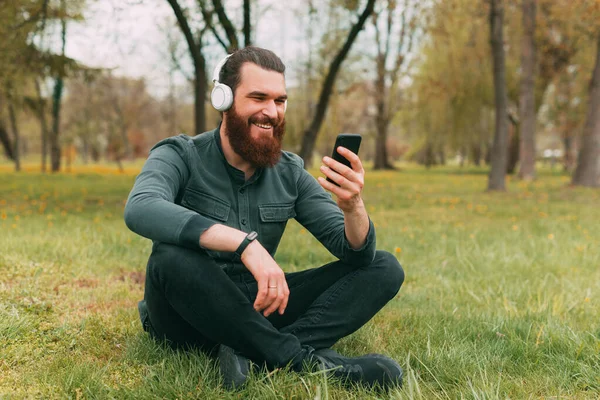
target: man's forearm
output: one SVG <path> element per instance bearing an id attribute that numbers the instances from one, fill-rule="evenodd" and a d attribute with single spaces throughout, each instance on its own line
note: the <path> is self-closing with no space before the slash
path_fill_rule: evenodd
<path id="1" fill-rule="evenodd" d="M 199 241 L 201 247 L 211 250 L 218 251 L 232 252 L 236 251 L 239 246 L 247 235 L 245 232 L 220 224 L 215 224 L 201 234 Z"/>
<path id="2" fill-rule="evenodd" d="M 362 247 L 366 241 L 369 230 L 369 222 L 368 215 L 362 201 L 353 211 L 344 212 L 345 231 L 346 237 L 351 247 L 356 250 Z"/>

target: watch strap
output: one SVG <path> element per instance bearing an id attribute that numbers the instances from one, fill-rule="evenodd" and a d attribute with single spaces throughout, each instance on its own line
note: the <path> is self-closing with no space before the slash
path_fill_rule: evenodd
<path id="1" fill-rule="evenodd" d="M 241 256 L 244 251 L 252 241 L 256 240 L 258 236 L 257 232 L 253 231 L 249 232 L 234 253 L 237 258 L 241 259 Z"/>

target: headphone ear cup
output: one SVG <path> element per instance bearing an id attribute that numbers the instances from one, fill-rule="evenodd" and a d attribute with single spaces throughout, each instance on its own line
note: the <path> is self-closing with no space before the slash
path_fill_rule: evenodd
<path id="1" fill-rule="evenodd" d="M 227 85 L 216 82 L 214 87 L 211 93 L 211 103 L 213 107 L 217 110 L 221 112 L 227 111 L 231 107 L 233 103 L 233 94 L 231 88 Z"/>

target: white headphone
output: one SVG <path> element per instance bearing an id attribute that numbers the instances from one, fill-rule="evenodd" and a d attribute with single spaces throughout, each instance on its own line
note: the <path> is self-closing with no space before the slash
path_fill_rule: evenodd
<path id="1" fill-rule="evenodd" d="M 217 64 L 213 73 L 213 80 L 214 86 L 211 93 L 211 103 L 214 108 L 218 111 L 223 112 L 229 110 L 233 103 L 233 92 L 231 88 L 227 85 L 219 82 L 219 78 L 221 70 L 224 65 L 228 59 L 232 55 L 230 54 L 224 58 Z M 284 114 L 287 109 L 287 99 L 284 104 Z"/>
<path id="2" fill-rule="evenodd" d="M 211 103 L 214 108 L 219 111 L 223 112 L 228 110 L 232 106 L 233 102 L 233 93 L 231 88 L 227 85 L 223 84 L 219 82 L 219 78 L 220 72 L 223 66 L 231 55 L 228 55 L 220 61 L 215 68 L 213 75 L 213 79 L 214 86 L 211 93 Z"/>

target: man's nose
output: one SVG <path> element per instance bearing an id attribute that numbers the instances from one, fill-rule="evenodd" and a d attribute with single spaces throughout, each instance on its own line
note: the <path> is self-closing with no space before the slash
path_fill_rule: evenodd
<path id="1" fill-rule="evenodd" d="M 263 113 L 267 116 L 272 119 L 276 119 L 278 115 L 277 112 L 277 108 L 274 100 L 271 100 L 266 103 L 264 108 L 263 109 Z"/>

